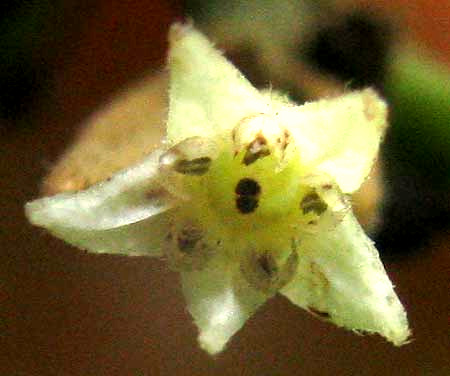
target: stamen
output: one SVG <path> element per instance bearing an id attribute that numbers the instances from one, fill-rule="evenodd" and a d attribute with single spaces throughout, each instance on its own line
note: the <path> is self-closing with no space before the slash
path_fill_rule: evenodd
<path id="1" fill-rule="evenodd" d="M 180 160 L 175 163 L 174 170 L 181 174 L 190 175 L 202 175 L 208 172 L 209 168 L 211 164 L 211 158 L 207 157 L 201 157 L 196 159 L 188 160 L 184 159 Z"/>
<path id="2" fill-rule="evenodd" d="M 256 289 L 268 294 L 274 294 L 291 280 L 297 269 L 298 263 L 298 256 L 296 251 L 292 250 L 292 252 L 282 265 L 279 265 L 271 251 L 265 251 L 262 253 L 256 252 L 252 252 L 247 256 L 245 256 L 241 264 L 241 270 L 248 283 Z"/>
<path id="3" fill-rule="evenodd" d="M 328 206 L 319 196 L 315 191 L 312 191 L 312 192 L 306 195 L 302 200 L 300 204 L 300 208 L 301 208 L 304 215 L 308 214 L 308 213 L 312 212 L 319 216 L 327 210 Z"/>
<path id="4" fill-rule="evenodd" d="M 268 252 L 260 256 L 260 257 L 257 261 L 262 271 L 266 274 L 268 278 L 272 278 L 273 277 L 277 274 L 278 270 L 278 268 L 275 261 Z"/>
<path id="5" fill-rule="evenodd" d="M 201 240 L 203 236 L 202 232 L 198 229 L 193 227 L 187 227 L 180 231 L 177 237 L 177 245 L 179 250 L 184 253 L 190 254 L 195 250 L 197 243 Z"/>
<path id="6" fill-rule="evenodd" d="M 261 135 L 258 135 L 255 140 L 251 142 L 247 148 L 246 154 L 244 155 L 243 162 L 245 165 L 249 165 L 255 162 L 259 159 L 270 155 L 270 150 L 267 144 L 267 140 Z"/>
<path id="7" fill-rule="evenodd" d="M 204 175 L 209 169 L 213 159 L 217 156 L 217 146 L 209 139 L 195 136 L 188 138 L 175 145 L 160 156 L 159 163 L 161 168 L 165 171 L 175 171 L 182 174 L 189 175 Z"/>
<path id="8" fill-rule="evenodd" d="M 207 241 L 203 229 L 196 224 L 191 223 L 187 223 L 179 227 L 175 225 L 165 239 L 165 251 L 170 267 L 174 270 L 199 270 L 203 268 L 207 262 L 210 256 L 212 250 Z"/>

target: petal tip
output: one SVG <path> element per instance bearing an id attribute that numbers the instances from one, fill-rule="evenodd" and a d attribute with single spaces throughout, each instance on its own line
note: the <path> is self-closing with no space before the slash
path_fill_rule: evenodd
<path id="1" fill-rule="evenodd" d="M 406 316 L 406 314 L 403 310 L 403 316 L 400 323 L 399 323 L 398 327 L 392 329 L 385 333 L 384 334 L 385 338 L 389 341 L 395 346 L 399 347 L 407 344 L 412 341 L 412 333 L 409 326 Z"/>
<path id="2" fill-rule="evenodd" d="M 363 106 L 363 112 L 366 120 L 370 122 L 375 121 L 376 123 L 375 125 L 378 130 L 384 133 L 384 131 L 388 125 L 387 118 L 388 110 L 386 102 L 383 99 L 373 88 L 367 88 L 361 91 Z"/>
<path id="3" fill-rule="evenodd" d="M 212 355 L 216 355 L 223 351 L 226 345 L 227 340 L 223 338 L 219 335 L 211 332 L 202 332 L 198 337 L 198 341 L 201 348 L 209 354 Z"/>
<path id="4" fill-rule="evenodd" d="M 36 199 L 25 204 L 25 215 L 29 222 L 35 225 L 43 227 L 49 221 L 44 218 L 48 218 L 45 214 L 45 202 L 43 202 L 43 199 Z"/>
<path id="5" fill-rule="evenodd" d="M 181 40 L 194 30 L 193 23 L 191 22 L 181 23 L 183 22 L 176 22 L 171 25 L 169 32 L 169 36 L 168 37 L 170 45 L 173 46 L 173 44 Z"/>

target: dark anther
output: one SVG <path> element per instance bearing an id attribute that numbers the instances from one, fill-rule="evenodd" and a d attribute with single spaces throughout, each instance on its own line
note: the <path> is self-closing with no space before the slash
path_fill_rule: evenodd
<path id="1" fill-rule="evenodd" d="M 175 171 L 176 171 L 182 174 L 191 175 L 202 175 L 206 173 L 209 169 L 211 162 L 211 158 L 207 157 L 201 157 L 196 159 L 188 160 L 184 159 L 177 162 L 174 167 Z"/>
<path id="2" fill-rule="evenodd" d="M 318 215 L 320 215 L 327 210 L 328 205 L 323 201 L 321 199 L 316 192 L 313 191 L 305 196 L 301 202 L 300 206 L 301 210 L 302 208 L 303 214 L 308 214 L 306 213 L 312 212 Z"/>
<path id="3" fill-rule="evenodd" d="M 202 232 L 199 230 L 191 227 L 187 227 L 180 232 L 177 237 L 177 244 L 180 251 L 184 253 L 191 253 L 195 248 L 197 244 L 202 238 Z"/>
<path id="4" fill-rule="evenodd" d="M 278 271 L 277 265 L 276 264 L 274 260 L 270 255 L 270 254 L 267 253 L 262 255 L 258 258 L 258 263 L 264 273 L 268 278 L 272 278 Z"/>
<path id="5" fill-rule="evenodd" d="M 147 199 L 152 201 L 155 206 L 160 206 L 164 205 L 164 198 L 168 197 L 168 193 L 164 188 L 158 187 L 157 187 L 150 190 L 145 193 Z"/>
<path id="6" fill-rule="evenodd" d="M 238 210 L 243 214 L 247 214 L 252 212 L 257 208 L 258 204 L 258 200 L 256 197 L 252 196 L 238 196 L 236 200 L 236 205 Z"/>
<path id="7" fill-rule="evenodd" d="M 249 165 L 253 163 L 257 160 L 266 156 L 270 155 L 270 151 L 267 145 L 267 140 L 262 136 L 258 136 L 255 140 L 250 143 L 244 156 L 243 161 L 244 165 Z"/>
<path id="8" fill-rule="evenodd" d="M 259 194 L 261 190 L 260 186 L 259 185 L 255 180 L 248 178 L 244 178 L 240 180 L 236 186 L 235 191 L 236 194 L 244 196 L 255 196 Z"/>

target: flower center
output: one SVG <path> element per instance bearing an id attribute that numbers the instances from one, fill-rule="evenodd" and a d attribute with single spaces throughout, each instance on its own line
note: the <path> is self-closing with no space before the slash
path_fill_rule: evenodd
<path id="1" fill-rule="evenodd" d="M 253 249 L 257 252 L 266 249 L 275 251 L 291 249 L 291 241 L 297 240 L 301 229 L 315 229 L 319 219 L 328 209 L 329 202 L 321 187 L 322 181 L 308 181 L 308 171 L 303 167 L 295 144 L 288 131 L 278 126 L 276 116 L 258 114 L 241 120 L 235 128 L 218 142 L 207 138 L 195 137 L 189 138 L 169 149 L 160 159 L 161 170 L 167 172 L 167 185 L 176 194 L 180 192 L 186 197 L 185 206 L 180 209 L 180 217 L 195 219 L 205 235 L 204 242 L 214 244 L 219 241 L 233 249 Z M 192 243 L 185 242 L 180 243 L 185 248 Z"/>
<path id="2" fill-rule="evenodd" d="M 251 226 L 253 231 L 258 226 L 263 228 L 269 224 L 273 226 L 275 222 L 286 222 L 294 211 L 298 213 L 301 191 L 298 180 L 298 170 L 300 165 L 297 158 L 281 162 L 279 157 L 270 153 L 267 149 L 250 144 L 249 147 L 236 152 L 232 149 L 225 149 L 211 165 L 209 173 L 206 177 L 206 188 L 210 206 L 226 224 L 242 230 L 242 226 Z M 248 151 L 253 148 L 254 153 Z M 256 142 L 261 143 L 260 139 Z M 265 150 L 262 154 L 261 150 Z"/>

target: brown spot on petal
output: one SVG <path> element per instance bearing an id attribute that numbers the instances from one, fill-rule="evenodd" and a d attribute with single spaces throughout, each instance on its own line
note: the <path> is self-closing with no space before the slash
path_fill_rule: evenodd
<path id="1" fill-rule="evenodd" d="M 231 135 L 233 143 L 236 141 L 236 128 L 233 128 L 232 133 L 231 131 Z"/>
<path id="2" fill-rule="evenodd" d="M 283 132 L 284 138 L 282 146 L 283 151 L 285 150 L 291 141 L 291 139 L 290 141 L 291 136 L 290 132 L 286 129 L 285 128 Z"/>
<path id="3" fill-rule="evenodd" d="M 314 279 L 314 283 L 316 287 L 327 288 L 329 287 L 330 283 L 328 279 L 317 264 L 315 262 L 311 262 L 310 264 L 310 268 L 311 272 L 315 278 Z"/>

